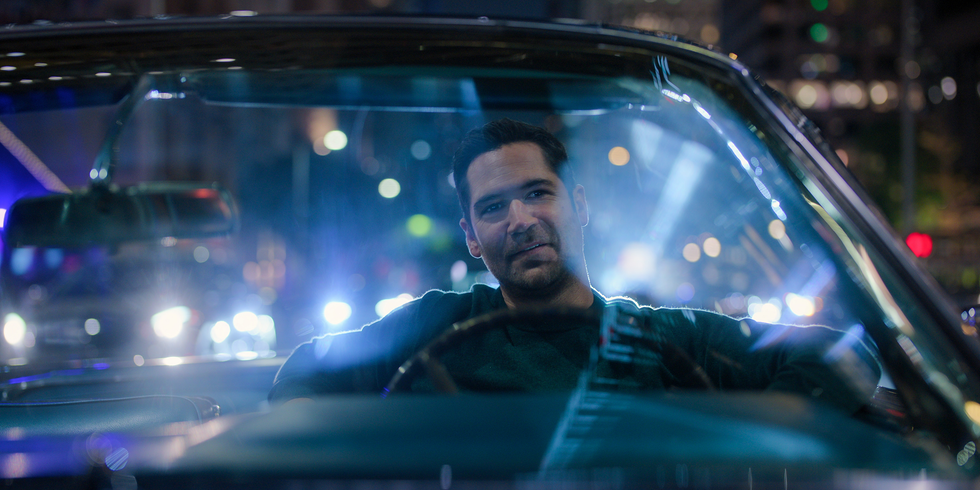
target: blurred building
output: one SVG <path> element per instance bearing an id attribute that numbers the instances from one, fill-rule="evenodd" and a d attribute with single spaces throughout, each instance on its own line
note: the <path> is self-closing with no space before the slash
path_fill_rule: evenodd
<path id="1" fill-rule="evenodd" d="M 815 122 L 890 221 L 904 235 L 917 231 L 933 238 L 932 250 L 923 262 L 944 287 L 963 304 L 980 303 L 980 194 L 975 189 L 980 173 L 980 53 L 980 5 L 975 2 L 904 0 L 606 0 L 583 3 L 582 14 L 587 19 L 675 33 L 732 54 L 793 100 Z"/>

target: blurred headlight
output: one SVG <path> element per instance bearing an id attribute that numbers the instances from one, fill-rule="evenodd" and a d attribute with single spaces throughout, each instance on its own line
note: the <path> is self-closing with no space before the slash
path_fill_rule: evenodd
<path id="1" fill-rule="evenodd" d="M 185 323 L 189 321 L 191 317 L 191 313 L 189 308 L 183 306 L 179 306 L 164 310 L 156 314 L 151 317 L 151 324 L 154 331 L 159 337 L 172 339 L 176 337 L 180 334 Z"/>
<path id="2" fill-rule="evenodd" d="M 3 335 L 7 342 L 12 345 L 18 345 L 22 343 L 26 334 L 26 324 L 22 318 L 17 313 L 11 313 L 6 315 L 4 320 Z"/>

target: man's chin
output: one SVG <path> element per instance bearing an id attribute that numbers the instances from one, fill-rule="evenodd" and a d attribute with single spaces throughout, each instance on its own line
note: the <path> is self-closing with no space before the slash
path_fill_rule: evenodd
<path id="1" fill-rule="evenodd" d="M 527 295 L 538 295 L 550 293 L 560 281 L 561 275 L 554 271 L 536 270 L 531 270 L 519 275 L 509 277 L 507 280 L 500 280 L 500 285 L 506 289 L 515 290 Z"/>

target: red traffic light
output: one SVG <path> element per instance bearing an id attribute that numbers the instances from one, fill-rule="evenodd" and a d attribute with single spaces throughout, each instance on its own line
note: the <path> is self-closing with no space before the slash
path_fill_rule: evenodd
<path id="1" fill-rule="evenodd" d="M 933 242 L 931 236 L 925 233 L 913 232 L 908 235 L 906 239 L 906 243 L 915 256 L 922 258 L 928 257 L 931 253 L 933 249 Z"/>

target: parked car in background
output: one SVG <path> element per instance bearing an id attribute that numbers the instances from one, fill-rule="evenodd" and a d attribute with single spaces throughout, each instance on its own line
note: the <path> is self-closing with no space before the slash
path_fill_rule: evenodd
<path id="1" fill-rule="evenodd" d="M 3 318 L 0 476 L 14 483 L 138 487 L 286 486 L 295 480 L 381 487 L 482 487 L 743 488 L 758 485 L 813 488 L 969 487 L 975 482 L 980 416 L 980 347 L 977 336 L 895 235 L 811 123 L 789 102 L 730 56 L 660 33 L 574 24 L 475 19 L 229 16 L 215 19 L 169 19 L 6 28 L 0 34 L 0 172 L 17 186 L 0 185 L 3 222 L 0 303 Z M 306 405 L 271 407 L 265 399 L 276 371 L 294 347 L 315 336 L 359 328 L 431 289 L 463 291 L 497 281 L 466 249 L 449 161 L 466 131 L 503 116 L 544 127 L 564 142 L 591 209 L 584 243 L 593 286 L 604 294 L 630 296 L 645 305 L 698 308 L 768 323 L 829 326 L 865 343 L 879 357 L 883 372 L 876 395 L 853 416 L 790 394 L 712 391 L 611 394 L 582 388 L 569 393 L 331 396 Z M 842 363 L 841 376 L 860 376 Z"/>

